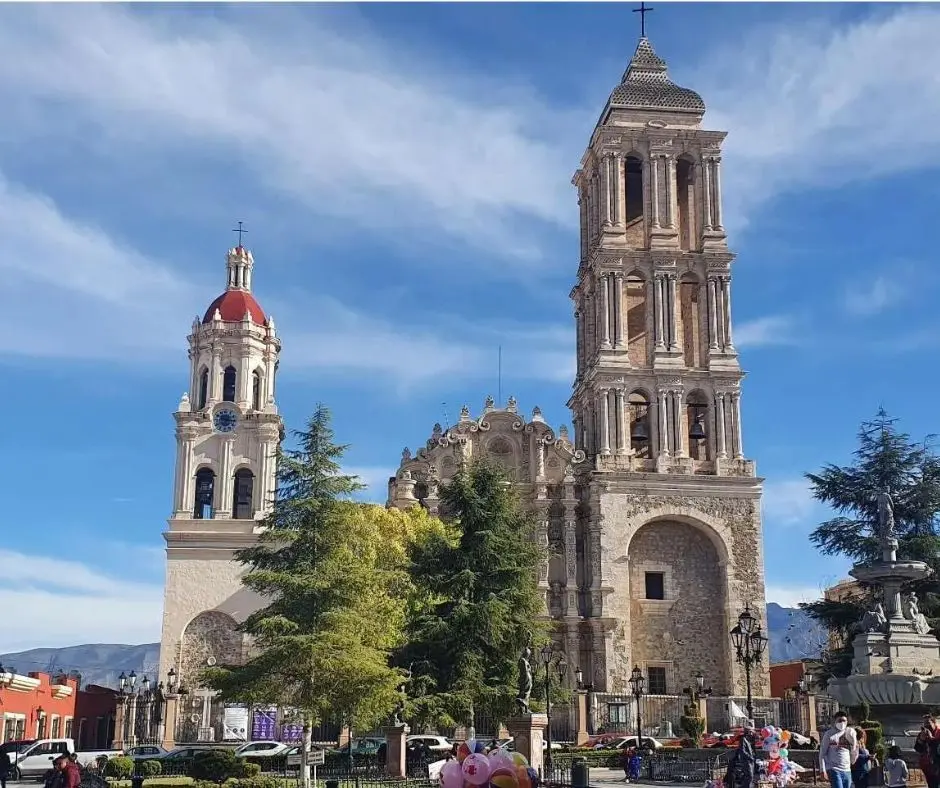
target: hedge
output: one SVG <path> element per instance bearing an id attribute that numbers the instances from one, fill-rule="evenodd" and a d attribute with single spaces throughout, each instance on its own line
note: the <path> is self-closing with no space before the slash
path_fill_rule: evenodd
<path id="1" fill-rule="evenodd" d="M 135 763 L 132 758 L 125 756 L 119 756 L 110 759 L 105 763 L 104 772 L 105 776 L 117 779 L 126 779 L 130 778 L 134 771 Z"/>

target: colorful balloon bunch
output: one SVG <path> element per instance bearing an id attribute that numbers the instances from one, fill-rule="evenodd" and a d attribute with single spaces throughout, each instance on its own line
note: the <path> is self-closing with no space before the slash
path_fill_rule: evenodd
<path id="1" fill-rule="evenodd" d="M 791 738 L 791 733 L 786 730 L 781 730 L 771 726 L 767 726 L 760 731 L 762 742 L 762 749 L 768 754 L 768 760 L 760 762 L 769 780 L 781 788 L 788 785 L 796 780 L 799 769 L 797 765 L 788 760 L 789 751 L 787 747 Z"/>
<path id="2" fill-rule="evenodd" d="M 479 788 L 483 786 L 490 788 L 539 788 L 539 776 L 535 769 L 530 767 L 525 757 L 520 753 L 497 747 L 487 752 L 482 742 L 472 740 L 463 743 L 458 747 L 456 759 L 450 760 L 442 767 L 439 779 L 441 788 Z"/>

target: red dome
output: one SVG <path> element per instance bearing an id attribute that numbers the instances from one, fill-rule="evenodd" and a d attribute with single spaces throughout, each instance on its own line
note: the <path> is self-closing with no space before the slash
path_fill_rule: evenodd
<path id="1" fill-rule="evenodd" d="M 211 323 L 217 308 L 219 310 L 223 321 L 234 322 L 241 322 L 246 312 L 250 314 L 252 321 L 257 324 L 263 325 L 267 322 L 264 311 L 250 292 L 239 290 L 228 290 L 213 301 L 204 315 L 203 323 Z"/>

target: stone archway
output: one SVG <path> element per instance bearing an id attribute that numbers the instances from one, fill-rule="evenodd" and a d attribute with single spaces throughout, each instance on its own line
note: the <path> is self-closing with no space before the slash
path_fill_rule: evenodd
<path id="1" fill-rule="evenodd" d="M 244 636 L 237 629 L 237 622 L 228 614 L 218 611 L 204 611 L 193 618 L 185 628 L 181 641 L 179 671 L 179 680 L 191 689 L 201 686 L 199 675 L 204 669 L 217 665 L 236 665 L 244 663 Z"/>
<path id="2" fill-rule="evenodd" d="M 677 520 L 661 519 L 642 525 L 632 537 L 628 548 L 632 661 L 636 664 L 656 667 L 648 689 L 657 690 L 665 680 L 665 694 L 680 694 L 698 670 L 717 693 L 731 690 L 729 640 L 726 629 L 727 584 L 726 567 L 710 534 L 701 527 Z"/>

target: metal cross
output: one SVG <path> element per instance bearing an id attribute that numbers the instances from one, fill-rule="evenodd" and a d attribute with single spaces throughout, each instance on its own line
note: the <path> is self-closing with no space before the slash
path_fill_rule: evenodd
<path id="1" fill-rule="evenodd" d="M 239 237 L 238 240 L 238 246 L 241 247 L 242 245 L 242 238 L 243 234 L 247 233 L 247 230 L 243 229 L 243 221 L 238 221 L 238 228 L 232 230 L 233 232 L 237 232 Z"/>
<path id="2" fill-rule="evenodd" d="M 646 38 L 645 25 L 645 17 L 646 13 L 652 12 L 654 9 L 645 6 L 645 2 L 641 2 L 641 7 L 633 10 L 634 13 L 641 13 L 641 38 Z"/>

